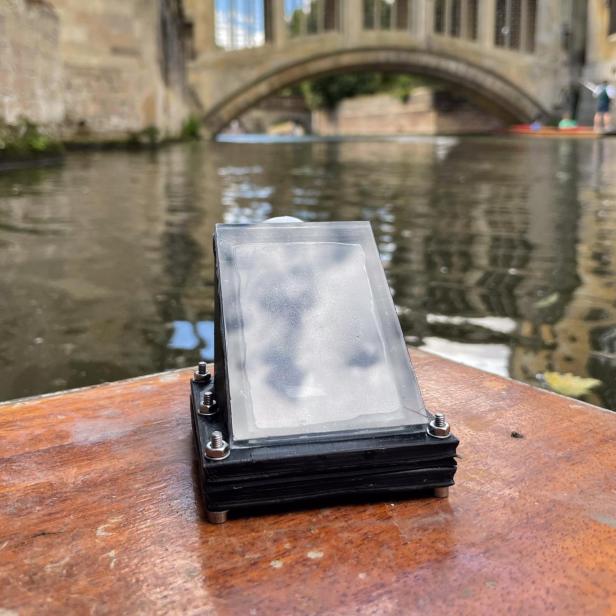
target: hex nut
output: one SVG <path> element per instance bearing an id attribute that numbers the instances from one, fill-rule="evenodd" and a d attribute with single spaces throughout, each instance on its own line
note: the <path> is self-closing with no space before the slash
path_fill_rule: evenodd
<path id="1" fill-rule="evenodd" d="M 204 395 L 203 400 L 200 404 L 198 410 L 199 415 L 208 416 L 214 415 L 218 411 L 218 407 L 215 400 L 212 392 L 206 392 Z"/>
<path id="2" fill-rule="evenodd" d="M 211 380 L 211 373 L 207 372 L 204 374 L 199 373 L 197 369 L 193 374 L 193 381 L 195 382 L 208 384 Z"/>
<path id="3" fill-rule="evenodd" d="M 444 421 L 444 425 L 436 425 L 436 420 L 432 420 L 429 424 L 427 430 L 428 434 L 433 437 L 438 438 L 447 438 L 450 434 L 450 427 L 448 423 Z"/>
<path id="4" fill-rule="evenodd" d="M 210 416 L 215 415 L 218 409 L 218 407 L 214 405 L 210 405 L 202 403 L 199 406 L 198 410 L 198 414 L 204 416 Z"/>
<path id="5" fill-rule="evenodd" d="M 228 443 L 223 440 L 221 445 L 217 447 L 213 445 L 211 439 L 207 444 L 205 448 L 205 457 L 209 459 L 216 460 L 220 460 L 224 459 L 228 457 L 230 453 L 230 449 Z"/>

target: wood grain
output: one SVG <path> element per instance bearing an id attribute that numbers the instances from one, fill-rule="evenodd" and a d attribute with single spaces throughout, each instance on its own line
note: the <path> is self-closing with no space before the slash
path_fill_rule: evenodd
<path id="1" fill-rule="evenodd" d="M 422 499 L 301 511 L 234 520 L 217 527 L 203 521 L 195 481 L 188 402 L 189 371 L 175 372 L 68 393 L 0 405 L 0 614 L 246 614 L 537 614 L 616 614 L 616 414 L 551 394 L 419 352 L 412 353 L 429 409 L 445 411 L 461 443 L 459 469 L 449 499 Z M 512 430 L 525 436 L 512 439 Z"/>

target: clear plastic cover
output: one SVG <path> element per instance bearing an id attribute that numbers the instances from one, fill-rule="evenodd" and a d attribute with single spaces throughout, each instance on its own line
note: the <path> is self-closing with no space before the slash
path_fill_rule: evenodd
<path id="1" fill-rule="evenodd" d="M 344 431 L 368 430 L 376 433 L 407 426 L 409 430 L 423 430 L 428 417 L 410 363 L 393 303 L 369 224 L 354 223 L 297 223 L 217 226 L 216 237 L 233 439 L 237 441 Z"/>

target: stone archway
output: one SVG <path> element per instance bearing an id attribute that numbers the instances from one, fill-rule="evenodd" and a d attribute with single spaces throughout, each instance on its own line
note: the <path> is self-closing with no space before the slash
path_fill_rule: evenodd
<path id="1" fill-rule="evenodd" d="M 362 70 L 371 70 L 405 72 L 436 78 L 454 85 L 458 91 L 484 108 L 510 122 L 525 122 L 547 112 L 536 99 L 499 75 L 465 60 L 450 55 L 414 49 L 393 48 L 359 48 L 313 56 L 301 61 L 266 68 L 257 78 L 240 86 L 206 112 L 204 119 L 205 129 L 212 135 L 217 134 L 233 119 L 252 106 L 281 89 L 308 78 L 335 73 Z"/>

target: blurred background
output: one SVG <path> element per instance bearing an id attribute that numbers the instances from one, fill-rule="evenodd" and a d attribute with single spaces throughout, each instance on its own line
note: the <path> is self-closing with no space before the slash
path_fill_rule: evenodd
<path id="1" fill-rule="evenodd" d="M 370 220 L 408 343 L 450 358 L 616 410 L 616 138 L 592 127 L 597 100 L 587 85 L 616 80 L 616 0 L 88 0 L 0 0 L 0 401 L 190 365 L 213 356 L 213 261 L 210 239 L 216 222 L 255 222 L 286 213 L 307 221 Z"/>

